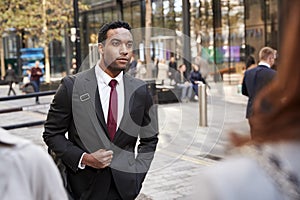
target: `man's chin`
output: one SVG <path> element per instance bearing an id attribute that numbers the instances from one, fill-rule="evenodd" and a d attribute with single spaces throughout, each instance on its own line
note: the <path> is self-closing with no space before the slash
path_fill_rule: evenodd
<path id="1" fill-rule="evenodd" d="M 117 66 L 112 69 L 115 71 L 123 71 L 127 69 L 127 66 Z"/>

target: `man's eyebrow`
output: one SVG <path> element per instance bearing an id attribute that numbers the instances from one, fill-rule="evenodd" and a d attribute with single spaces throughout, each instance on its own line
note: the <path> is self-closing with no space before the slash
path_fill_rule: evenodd
<path id="1" fill-rule="evenodd" d="M 122 40 L 120 39 L 114 38 L 112 39 L 111 40 L 111 41 L 115 41 L 122 42 Z M 133 43 L 133 40 L 128 40 L 127 43 Z"/>

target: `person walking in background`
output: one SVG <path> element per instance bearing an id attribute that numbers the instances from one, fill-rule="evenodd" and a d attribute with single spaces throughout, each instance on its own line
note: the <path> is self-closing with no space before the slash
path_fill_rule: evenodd
<path id="1" fill-rule="evenodd" d="M 275 59 L 275 54 L 274 49 L 273 49 L 269 47 L 264 47 L 260 50 L 259 55 L 260 61 L 258 64 L 258 66 L 248 70 L 246 70 L 244 76 L 242 84 L 242 94 L 246 96 L 248 96 L 248 100 L 246 114 L 246 118 L 248 118 L 249 119 L 252 115 L 252 109 L 254 100 L 256 96 L 260 90 L 271 82 L 276 74 L 275 70 L 271 69 L 271 67 L 274 63 Z M 250 129 L 251 128 L 251 124 L 249 120 Z"/>
<path id="2" fill-rule="evenodd" d="M 199 69 L 198 65 L 192 64 L 192 69 L 193 69 L 190 74 L 190 81 L 192 84 L 193 90 L 195 94 L 195 100 L 198 100 L 198 84 L 202 82 L 202 83 L 207 85 L 209 87 L 206 82 L 204 78 L 202 76 L 199 70 Z"/>
<path id="3" fill-rule="evenodd" d="M 136 67 L 136 78 L 142 79 L 146 78 L 147 70 L 144 63 L 139 59 L 138 59 Z"/>
<path id="4" fill-rule="evenodd" d="M 192 85 L 185 76 L 186 67 L 185 64 L 181 64 L 178 68 L 178 72 L 177 70 L 174 77 L 175 79 L 176 87 L 180 89 L 181 90 L 180 101 L 183 102 L 188 102 L 191 100 L 193 87 L 192 86 Z"/>
<path id="5" fill-rule="evenodd" d="M 169 69 L 167 64 L 166 64 L 164 59 L 160 59 L 162 60 L 159 60 L 158 67 L 158 72 L 157 79 L 162 82 L 160 83 L 163 85 L 167 82 L 165 82 L 168 78 L 168 73 Z"/>
<path id="6" fill-rule="evenodd" d="M 134 55 L 133 55 L 130 60 L 128 71 L 131 76 L 135 77 L 137 72 L 137 62 L 134 57 Z"/>
<path id="7" fill-rule="evenodd" d="M 43 75 L 41 68 L 39 67 L 40 63 L 38 60 L 36 61 L 35 62 L 35 66 L 31 68 L 30 82 L 33 86 L 34 88 L 34 92 L 39 92 L 40 90 L 40 79 Z M 40 97 L 36 96 L 36 103 L 39 104 L 39 98 Z"/>
<path id="8" fill-rule="evenodd" d="M 178 68 L 176 60 L 174 56 L 173 55 L 170 59 L 169 63 L 168 66 L 169 64 L 168 75 L 169 77 L 171 82 L 171 84 L 174 79 L 175 74 L 177 70 L 177 66 Z"/>
<path id="9" fill-rule="evenodd" d="M 13 87 L 13 84 L 17 79 L 14 69 L 12 69 L 12 65 L 10 64 L 8 64 L 8 68 L 4 77 L 4 80 L 7 81 L 8 85 L 9 85 L 8 96 L 10 96 L 10 94 L 12 91 L 15 96 L 16 94 L 16 93 Z"/>
<path id="10" fill-rule="evenodd" d="M 154 64 L 153 62 L 154 67 L 154 71 L 153 78 L 157 79 L 158 75 L 159 67 L 158 69 L 159 59 L 158 58 L 154 58 Z"/>
<path id="11" fill-rule="evenodd" d="M 253 138 L 239 136 L 235 134 L 231 136 L 232 142 L 236 148 L 232 149 L 233 155 L 227 158 L 213 166 L 201 171 L 201 174 L 195 178 L 193 199 L 218 200 L 281 200 L 286 199 L 293 200 L 300 199 L 300 125 L 299 121 L 300 117 L 300 95 L 299 91 L 300 79 L 299 57 L 300 45 L 300 41 L 299 37 L 300 31 L 300 14 L 299 10 L 300 6 L 300 1 L 296 0 L 287 1 L 287 5 L 286 9 L 289 13 L 286 19 L 288 23 L 284 23 L 287 27 L 283 28 L 284 32 L 282 37 L 281 50 L 282 57 L 276 78 L 258 94 L 254 102 L 251 133 Z M 266 112 L 263 107 L 267 102 L 271 109 Z"/>
<path id="12" fill-rule="evenodd" d="M 15 136 L 0 128 L 0 155 L 1 159 L 0 172 L 0 195 L 2 200 L 22 199 L 27 200 L 68 200 L 66 192 L 63 186 L 63 182 L 55 164 L 49 155 L 40 147 L 32 143 L 31 141 Z"/>
<path id="13" fill-rule="evenodd" d="M 50 107 L 44 127 L 43 137 L 50 150 L 54 152 L 66 167 L 67 189 L 69 193 L 74 199 L 89 200 L 97 199 L 101 200 L 114 199 L 133 200 L 139 194 L 145 177 L 152 161 L 158 140 L 158 126 L 156 109 L 146 83 L 139 79 L 135 78 L 124 72 L 128 66 L 133 50 L 133 38 L 130 25 L 120 20 L 103 25 L 98 34 L 98 50 L 101 55 L 97 65 L 90 69 L 77 74 L 63 78 L 59 88 Z M 68 138 L 64 135 L 68 132 Z"/>

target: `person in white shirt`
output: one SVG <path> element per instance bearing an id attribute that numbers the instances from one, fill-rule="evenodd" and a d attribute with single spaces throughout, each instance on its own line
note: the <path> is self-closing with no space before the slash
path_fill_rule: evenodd
<path id="1" fill-rule="evenodd" d="M 0 128 L 0 155 L 1 159 L 0 170 L 0 196 L 2 200 L 59 200 L 67 200 L 68 198 L 64 188 L 62 179 L 56 166 L 51 157 L 40 147 L 34 144 L 30 141 L 10 134 L 6 131 Z"/>

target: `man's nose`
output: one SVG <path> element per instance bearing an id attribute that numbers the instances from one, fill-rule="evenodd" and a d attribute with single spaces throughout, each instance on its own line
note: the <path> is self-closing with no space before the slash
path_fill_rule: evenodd
<path id="1" fill-rule="evenodd" d="M 129 50 L 126 44 L 122 44 L 120 48 L 120 54 L 126 54 L 124 55 L 128 54 Z"/>

